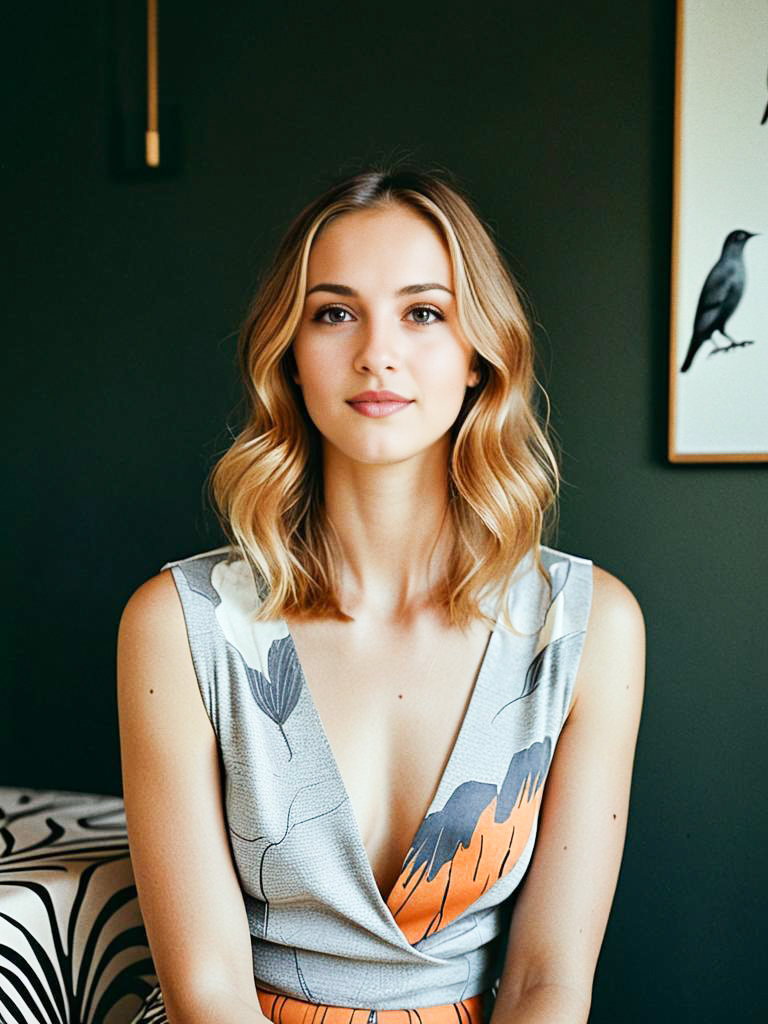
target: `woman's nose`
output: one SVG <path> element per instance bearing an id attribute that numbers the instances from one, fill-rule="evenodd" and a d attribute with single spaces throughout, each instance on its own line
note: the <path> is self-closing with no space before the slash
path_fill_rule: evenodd
<path id="1" fill-rule="evenodd" d="M 392 324 L 387 324 L 380 321 L 369 320 L 367 324 L 363 325 L 359 333 L 359 343 L 355 358 L 355 368 L 362 372 L 377 373 L 385 369 L 396 369 L 400 361 L 396 332 Z"/>

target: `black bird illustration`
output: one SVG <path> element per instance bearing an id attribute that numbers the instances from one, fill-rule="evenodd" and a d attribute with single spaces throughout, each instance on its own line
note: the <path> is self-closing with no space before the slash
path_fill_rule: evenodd
<path id="1" fill-rule="evenodd" d="M 765 110 L 765 111 L 761 120 L 761 125 L 766 123 L 768 120 L 768 105 L 767 103 Z"/>
<path id="2" fill-rule="evenodd" d="M 743 251 L 746 241 L 757 234 L 743 230 L 734 230 L 729 233 L 724 242 L 720 258 L 711 269 L 703 285 L 695 314 L 693 332 L 686 357 L 679 371 L 686 373 L 701 345 L 708 339 L 715 346 L 710 355 L 717 351 L 727 351 L 731 348 L 753 344 L 753 341 L 736 341 L 725 330 L 726 323 L 739 304 L 745 287 L 745 273 Z M 729 340 L 730 344 L 726 346 L 718 345 L 711 336 L 716 330 Z"/>

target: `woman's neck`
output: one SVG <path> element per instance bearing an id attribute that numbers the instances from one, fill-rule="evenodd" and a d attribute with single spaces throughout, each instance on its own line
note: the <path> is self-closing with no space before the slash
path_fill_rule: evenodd
<path id="1" fill-rule="evenodd" d="M 445 452 L 435 446 L 420 457 L 384 465 L 354 463 L 327 453 L 325 461 L 324 490 L 326 513 L 339 539 L 342 555 L 339 573 L 342 607 L 350 615 L 370 613 L 388 621 L 401 621 L 431 605 L 431 593 L 444 572 L 452 541 L 452 523 L 448 507 L 448 481 Z"/>

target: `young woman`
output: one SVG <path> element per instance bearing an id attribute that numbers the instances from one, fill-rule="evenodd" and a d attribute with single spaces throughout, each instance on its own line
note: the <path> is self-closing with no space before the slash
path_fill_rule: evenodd
<path id="1" fill-rule="evenodd" d="M 532 336 L 516 287 L 488 231 L 462 192 L 446 175 L 396 169 L 362 173 L 336 184 L 304 209 L 290 226 L 241 331 L 240 354 L 250 413 L 244 429 L 213 470 L 212 489 L 230 544 L 170 564 L 138 589 L 124 609 L 118 640 L 118 694 L 125 805 L 137 889 L 167 1015 L 172 1024 L 243 1024 L 267 1018 L 287 1024 L 424 1024 L 576 1024 L 588 1018 L 593 978 L 620 867 L 644 682 L 645 636 L 642 612 L 628 587 L 590 560 L 543 544 L 559 485 L 558 462 L 535 410 Z"/>

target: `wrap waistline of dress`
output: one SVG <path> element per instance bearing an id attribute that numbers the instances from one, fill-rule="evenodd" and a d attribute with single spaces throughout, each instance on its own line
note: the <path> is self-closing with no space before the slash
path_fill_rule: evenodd
<path id="1" fill-rule="evenodd" d="M 263 1014 L 276 1024 L 484 1024 L 486 994 L 482 993 L 457 1002 L 436 1006 L 425 1006 L 407 1009 L 381 1009 L 355 1008 L 308 1002 L 262 989 L 257 986 L 257 994 Z"/>

